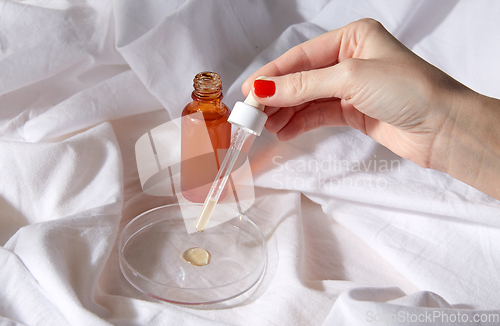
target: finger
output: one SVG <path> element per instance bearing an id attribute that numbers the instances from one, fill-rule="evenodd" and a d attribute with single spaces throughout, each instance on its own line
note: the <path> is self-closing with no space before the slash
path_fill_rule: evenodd
<path id="1" fill-rule="evenodd" d="M 280 107 L 266 106 L 264 112 L 269 116 L 273 115 L 275 113 L 280 109 Z"/>
<path id="2" fill-rule="evenodd" d="M 278 138 L 282 141 L 287 141 L 297 137 L 306 132 L 325 126 L 346 126 L 346 122 L 343 117 L 340 103 L 340 99 L 327 102 L 315 102 L 295 114 L 289 121 L 277 134 Z"/>
<path id="3" fill-rule="evenodd" d="M 304 103 L 297 106 L 280 108 L 276 107 L 266 107 L 264 112 L 268 115 L 268 119 L 266 124 L 266 128 L 272 133 L 276 133 L 284 127 L 296 113 L 301 111 L 307 107 L 317 103 L 323 100 L 316 100 L 318 101 Z M 331 98 L 330 100 L 325 102 L 331 102 Z"/>
<path id="4" fill-rule="evenodd" d="M 343 117 L 347 125 L 355 129 L 357 129 L 366 134 L 367 134 L 366 125 L 366 115 L 361 112 L 351 104 L 346 102 L 347 101 L 343 100 L 341 102 Z"/>
<path id="5" fill-rule="evenodd" d="M 305 103 L 297 106 L 280 108 L 276 107 L 266 107 L 265 112 L 268 116 L 268 121 L 267 119 L 266 127 L 271 133 L 275 133 L 282 129 L 288 122 L 292 118 L 295 113 L 302 110 L 311 104 L 311 102 Z"/>
<path id="6" fill-rule="evenodd" d="M 323 34 L 296 46 L 289 50 L 281 56 L 257 70 L 243 83 L 242 88 L 243 94 L 247 95 L 252 87 L 252 83 L 258 76 L 279 76 L 305 70 L 315 69 L 328 66 L 337 62 L 337 54 L 339 50 L 341 37 L 341 29 Z"/>
<path id="7" fill-rule="evenodd" d="M 294 47 L 278 58 L 264 66 L 251 75 L 242 85 L 242 92 L 246 96 L 251 89 L 253 81 L 260 76 L 280 76 L 306 70 L 317 69 L 327 67 L 350 58 L 358 58 L 365 59 L 378 57 L 391 54 L 400 49 L 405 47 L 387 31 L 381 23 L 372 19 L 361 19 L 338 29 L 323 34 Z"/>
<path id="8" fill-rule="evenodd" d="M 252 91 L 256 100 L 262 104 L 267 106 L 282 107 L 290 107 L 295 106 L 318 99 L 329 99 L 334 98 L 349 99 L 355 94 L 359 93 L 364 85 L 362 78 L 367 65 L 364 60 L 356 59 L 349 59 L 328 68 L 305 71 L 295 73 L 278 77 L 267 77 L 255 81 L 253 90 Z"/>
<path id="9" fill-rule="evenodd" d="M 279 110 L 274 114 L 268 117 L 268 119 L 265 125 L 266 129 L 270 132 L 272 133 L 276 133 L 280 131 L 292 118 L 295 114 L 295 112 L 294 108 L 290 107 L 284 107 Z"/>

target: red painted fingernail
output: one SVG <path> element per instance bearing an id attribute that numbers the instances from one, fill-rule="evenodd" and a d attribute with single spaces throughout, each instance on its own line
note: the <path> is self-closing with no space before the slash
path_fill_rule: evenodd
<path id="1" fill-rule="evenodd" d="M 270 80 L 269 80 L 258 79 L 254 81 L 254 94 L 259 97 L 262 98 L 270 97 L 274 95 L 276 90 L 276 87 L 274 81 Z"/>

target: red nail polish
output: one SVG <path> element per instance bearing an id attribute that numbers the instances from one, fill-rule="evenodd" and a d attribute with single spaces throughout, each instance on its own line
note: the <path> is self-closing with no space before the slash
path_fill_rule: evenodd
<path id="1" fill-rule="evenodd" d="M 254 81 L 254 94 L 259 97 L 262 98 L 270 97 L 274 95 L 276 90 L 276 87 L 274 81 L 268 80 L 258 79 Z"/>

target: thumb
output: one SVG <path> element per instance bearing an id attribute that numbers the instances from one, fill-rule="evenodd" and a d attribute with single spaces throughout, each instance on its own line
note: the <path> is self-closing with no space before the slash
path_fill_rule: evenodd
<path id="1" fill-rule="evenodd" d="M 252 91 L 255 97 L 258 102 L 267 106 L 280 107 L 287 107 L 294 106 L 317 99 L 334 97 L 343 99 L 350 98 L 348 83 L 350 78 L 348 77 L 350 69 L 345 61 L 340 64 L 325 68 L 298 72 L 286 75 L 274 77 L 267 77 L 263 76 L 258 78 L 254 81 Z M 354 59 L 348 59 L 347 61 Z"/>

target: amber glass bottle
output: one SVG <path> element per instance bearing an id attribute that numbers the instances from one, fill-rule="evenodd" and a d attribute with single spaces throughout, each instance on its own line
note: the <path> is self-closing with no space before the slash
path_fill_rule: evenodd
<path id="1" fill-rule="evenodd" d="M 219 167 L 230 144 L 231 138 L 231 125 L 227 120 L 230 113 L 229 109 L 222 101 L 222 83 L 219 75 L 213 72 L 201 72 L 194 77 L 193 83 L 192 102 L 187 105 L 182 112 L 181 131 L 181 187 L 183 196 L 190 201 L 194 202 L 203 203 L 215 178 Z M 208 143 L 211 148 L 204 148 Z M 210 141 L 206 139 L 207 133 Z"/>

